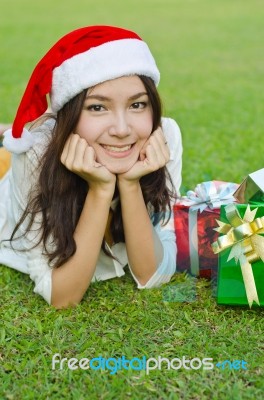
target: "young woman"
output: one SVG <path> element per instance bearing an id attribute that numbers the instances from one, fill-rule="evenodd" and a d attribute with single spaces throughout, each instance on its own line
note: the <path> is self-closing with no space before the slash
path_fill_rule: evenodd
<path id="1" fill-rule="evenodd" d="M 6 131 L 3 144 L 12 154 L 12 165 L 0 182 L 1 195 L 0 206 L 0 263 L 29 274 L 35 285 L 34 291 L 57 308 L 66 307 L 80 302 L 91 282 L 124 275 L 124 266 L 128 266 L 138 288 L 152 288 L 169 281 L 175 271 L 176 247 L 171 207 L 181 183 L 181 162 L 182 148 L 180 131 L 175 121 L 161 117 L 161 104 L 156 87 L 159 81 L 159 71 L 146 43 L 136 33 L 120 28 L 105 26 L 94 26 L 78 29 L 68 34 L 58 41 L 40 61 L 33 72 L 19 107 L 11 130 Z M 49 95 L 53 113 L 43 115 L 48 105 L 45 95 Z M 35 120 L 30 130 L 24 128 L 25 124 Z"/>

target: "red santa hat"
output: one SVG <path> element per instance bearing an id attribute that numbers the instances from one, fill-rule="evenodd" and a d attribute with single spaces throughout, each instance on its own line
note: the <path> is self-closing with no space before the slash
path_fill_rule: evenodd
<path id="1" fill-rule="evenodd" d="M 3 145 L 10 151 L 18 154 L 28 151 L 34 144 L 34 136 L 24 128 L 25 124 L 38 118 L 46 111 L 48 106 L 47 98 L 49 94 L 52 111 L 57 112 L 71 99 L 83 90 L 105 81 L 124 76 L 137 75 L 143 75 L 152 78 L 157 87 L 160 75 L 154 59 L 147 45 L 136 33 L 122 28 L 107 26 L 91 26 L 75 30 L 62 37 L 47 53 L 39 62 L 32 73 L 16 114 L 12 128 L 4 133 Z"/>

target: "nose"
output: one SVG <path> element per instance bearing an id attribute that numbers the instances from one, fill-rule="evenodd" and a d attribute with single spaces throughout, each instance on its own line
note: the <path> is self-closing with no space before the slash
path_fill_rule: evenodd
<path id="1" fill-rule="evenodd" d="M 117 112 L 113 117 L 113 119 L 109 128 L 109 135 L 114 136 L 116 136 L 122 138 L 130 135 L 131 131 L 131 128 L 129 123 L 128 118 L 125 112 Z"/>

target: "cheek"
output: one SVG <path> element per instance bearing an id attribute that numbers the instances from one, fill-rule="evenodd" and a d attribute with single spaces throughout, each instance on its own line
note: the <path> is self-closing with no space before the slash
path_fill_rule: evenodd
<path id="1" fill-rule="evenodd" d="M 142 144 L 146 142 L 149 138 L 152 132 L 153 126 L 152 116 L 142 121 L 138 128 L 137 133 L 138 131 L 138 138 L 139 140 Z"/>
<path id="2" fill-rule="evenodd" d="M 83 138 L 90 144 L 94 142 L 96 138 L 96 134 L 97 130 L 95 124 L 94 124 L 87 118 L 81 115 L 81 116 L 77 125 L 76 129 L 76 133 L 82 138 Z"/>
<path id="3" fill-rule="evenodd" d="M 151 111 L 149 111 L 148 115 L 142 120 L 140 126 L 141 126 L 141 130 L 143 138 L 145 138 L 145 139 L 149 137 L 152 131 L 153 127 L 153 116 Z"/>

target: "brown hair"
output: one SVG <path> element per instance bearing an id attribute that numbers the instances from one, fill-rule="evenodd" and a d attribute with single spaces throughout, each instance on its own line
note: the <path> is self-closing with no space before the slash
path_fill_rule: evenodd
<path id="1" fill-rule="evenodd" d="M 25 233 L 29 232 L 34 222 L 36 215 L 40 212 L 42 217 L 41 221 L 39 241 L 35 246 L 43 242 L 44 249 L 50 263 L 57 267 L 65 263 L 76 251 L 76 245 L 73 235 L 80 216 L 89 187 L 83 179 L 69 170 L 61 163 L 60 158 L 68 136 L 75 130 L 83 107 L 87 91 L 85 90 L 72 99 L 58 112 L 51 140 L 40 160 L 40 173 L 36 188 L 30 195 L 30 200 L 21 218 L 14 229 L 10 240 L 18 239 L 14 237 L 20 225 L 29 217 L 29 221 Z M 154 213 L 153 220 L 154 226 L 160 221 L 166 222 L 165 214 L 167 210 L 171 213 L 170 201 L 174 194 L 166 185 L 166 180 L 169 179 L 172 187 L 172 182 L 165 166 L 160 169 L 141 178 L 140 183 L 144 199 L 146 205 L 151 205 Z M 160 98 L 151 78 L 140 76 L 148 94 L 153 112 L 153 132 L 161 123 L 161 114 L 162 110 Z M 110 229 L 115 243 L 125 242 L 123 227 L 120 201 L 119 200 L 113 214 Z M 102 241 L 102 249 L 108 256 L 113 257 L 106 248 L 105 240 Z M 52 239 L 52 249 L 47 245 Z M 118 190 L 116 186 L 115 196 L 118 196 Z"/>

